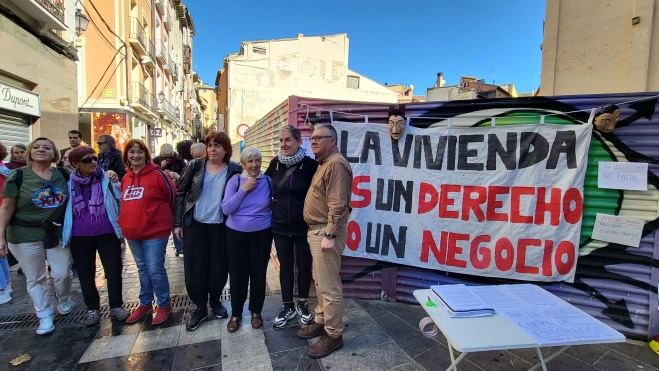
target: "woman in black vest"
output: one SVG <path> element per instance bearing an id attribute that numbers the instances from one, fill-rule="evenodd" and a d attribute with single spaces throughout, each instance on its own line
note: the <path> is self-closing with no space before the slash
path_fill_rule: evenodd
<path id="1" fill-rule="evenodd" d="M 285 126 L 279 134 L 280 152 L 271 162 L 265 174 L 272 178 L 276 202 L 272 218 L 272 230 L 280 266 L 280 277 L 283 305 L 273 321 L 273 327 L 284 327 L 288 320 L 299 314 L 304 324 L 310 324 L 313 318 L 308 308 L 307 300 L 312 276 L 312 262 L 310 249 L 307 239 L 308 228 L 303 218 L 303 207 L 307 192 L 310 187 L 312 179 L 318 167 L 317 161 L 305 155 L 305 150 L 301 148 L 302 139 L 300 130 L 292 126 Z M 293 297 L 296 261 L 298 270 L 298 305 L 294 306 Z"/>

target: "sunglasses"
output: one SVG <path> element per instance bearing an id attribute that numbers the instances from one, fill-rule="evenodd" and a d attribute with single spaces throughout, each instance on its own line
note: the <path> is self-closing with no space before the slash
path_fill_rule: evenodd
<path id="1" fill-rule="evenodd" d="M 103 142 L 97 142 L 97 145 L 100 146 L 107 143 Z"/>
<path id="2" fill-rule="evenodd" d="M 98 161 L 98 157 L 97 156 L 93 156 L 91 157 L 84 158 L 80 160 L 79 161 L 79 162 L 87 164 L 91 163 L 93 161 Z"/>

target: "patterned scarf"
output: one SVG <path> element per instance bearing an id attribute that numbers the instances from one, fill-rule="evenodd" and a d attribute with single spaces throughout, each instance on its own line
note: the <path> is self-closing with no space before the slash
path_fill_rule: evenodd
<path id="1" fill-rule="evenodd" d="M 284 156 L 281 152 L 278 154 L 278 158 L 279 162 L 283 164 L 288 168 L 302 161 L 305 156 L 305 152 L 304 148 L 300 147 L 298 151 L 294 156 L 288 157 L 289 156 Z"/>
<path id="2" fill-rule="evenodd" d="M 244 179 L 248 179 L 250 176 L 248 174 L 246 170 L 245 170 L 241 173 L 241 177 Z M 259 179 L 261 178 L 265 175 L 261 172 L 259 172 L 259 174 L 254 178 Z"/>
<path id="3" fill-rule="evenodd" d="M 104 204 L 104 197 L 102 187 L 102 182 L 104 174 L 103 170 L 99 167 L 97 167 L 95 172 L 86 177 L 83 177 L 78 170 L 71 174 L 72 187 L 71 196 L 73 207 L 74 215 L 79 216 L 87 206 L 89 207 L 90 215 L 98 219 L 102 218 L 107 213 Z M 81 185 L 91 185 L 91 196 L 88 202 L 85 200 L 81 189 Z"/>

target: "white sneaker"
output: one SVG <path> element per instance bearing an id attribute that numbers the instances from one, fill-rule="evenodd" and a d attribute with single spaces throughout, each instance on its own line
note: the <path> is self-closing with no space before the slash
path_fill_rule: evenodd
<path id="1" fill-rule="evenodd" d="M 6 289 L 2 290 L 0 290 L 0 304 L 5 304 L 11 301 L 12 300 L 11 295 L 11 294 L 13 291 L 10 285 L 8 285 Z"/>
<path id="2" fill-rule="evenodd" d="M 42 335 L 50 333 L 54 331 L 55 327 L 53 323 L 54 317 L 53 315 L 49 315 L 51 316 L 44 317 L 40 319 L 40 324 L 36 332 L 38 335 Z"/>
<path id="3" fill-rule="evenodd" d="M 70 299 L 66 299 L 64 300 L 60 300 L 58 303 L 58 311 L 61 315 L 65 315 L 71 312 L 73 308 L 72 304 Z"/>

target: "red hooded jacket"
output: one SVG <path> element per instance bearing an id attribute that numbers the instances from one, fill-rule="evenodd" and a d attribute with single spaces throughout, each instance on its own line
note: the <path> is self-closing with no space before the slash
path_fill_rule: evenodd
<path id="1" fill-rule="evenodd" d="M 121 183 L 122 194 L 121 199 L 121 210 L 118 221 L 122 229 L 122 233 L 125 238 L 131 240 L 148 240 L 162 238 L 168 238 L 172 230 L 174 199 L 176 195 L 176 189 L 170 178 L 153 163 L 148 163 L 138 174 L 128 169 Z"/>

